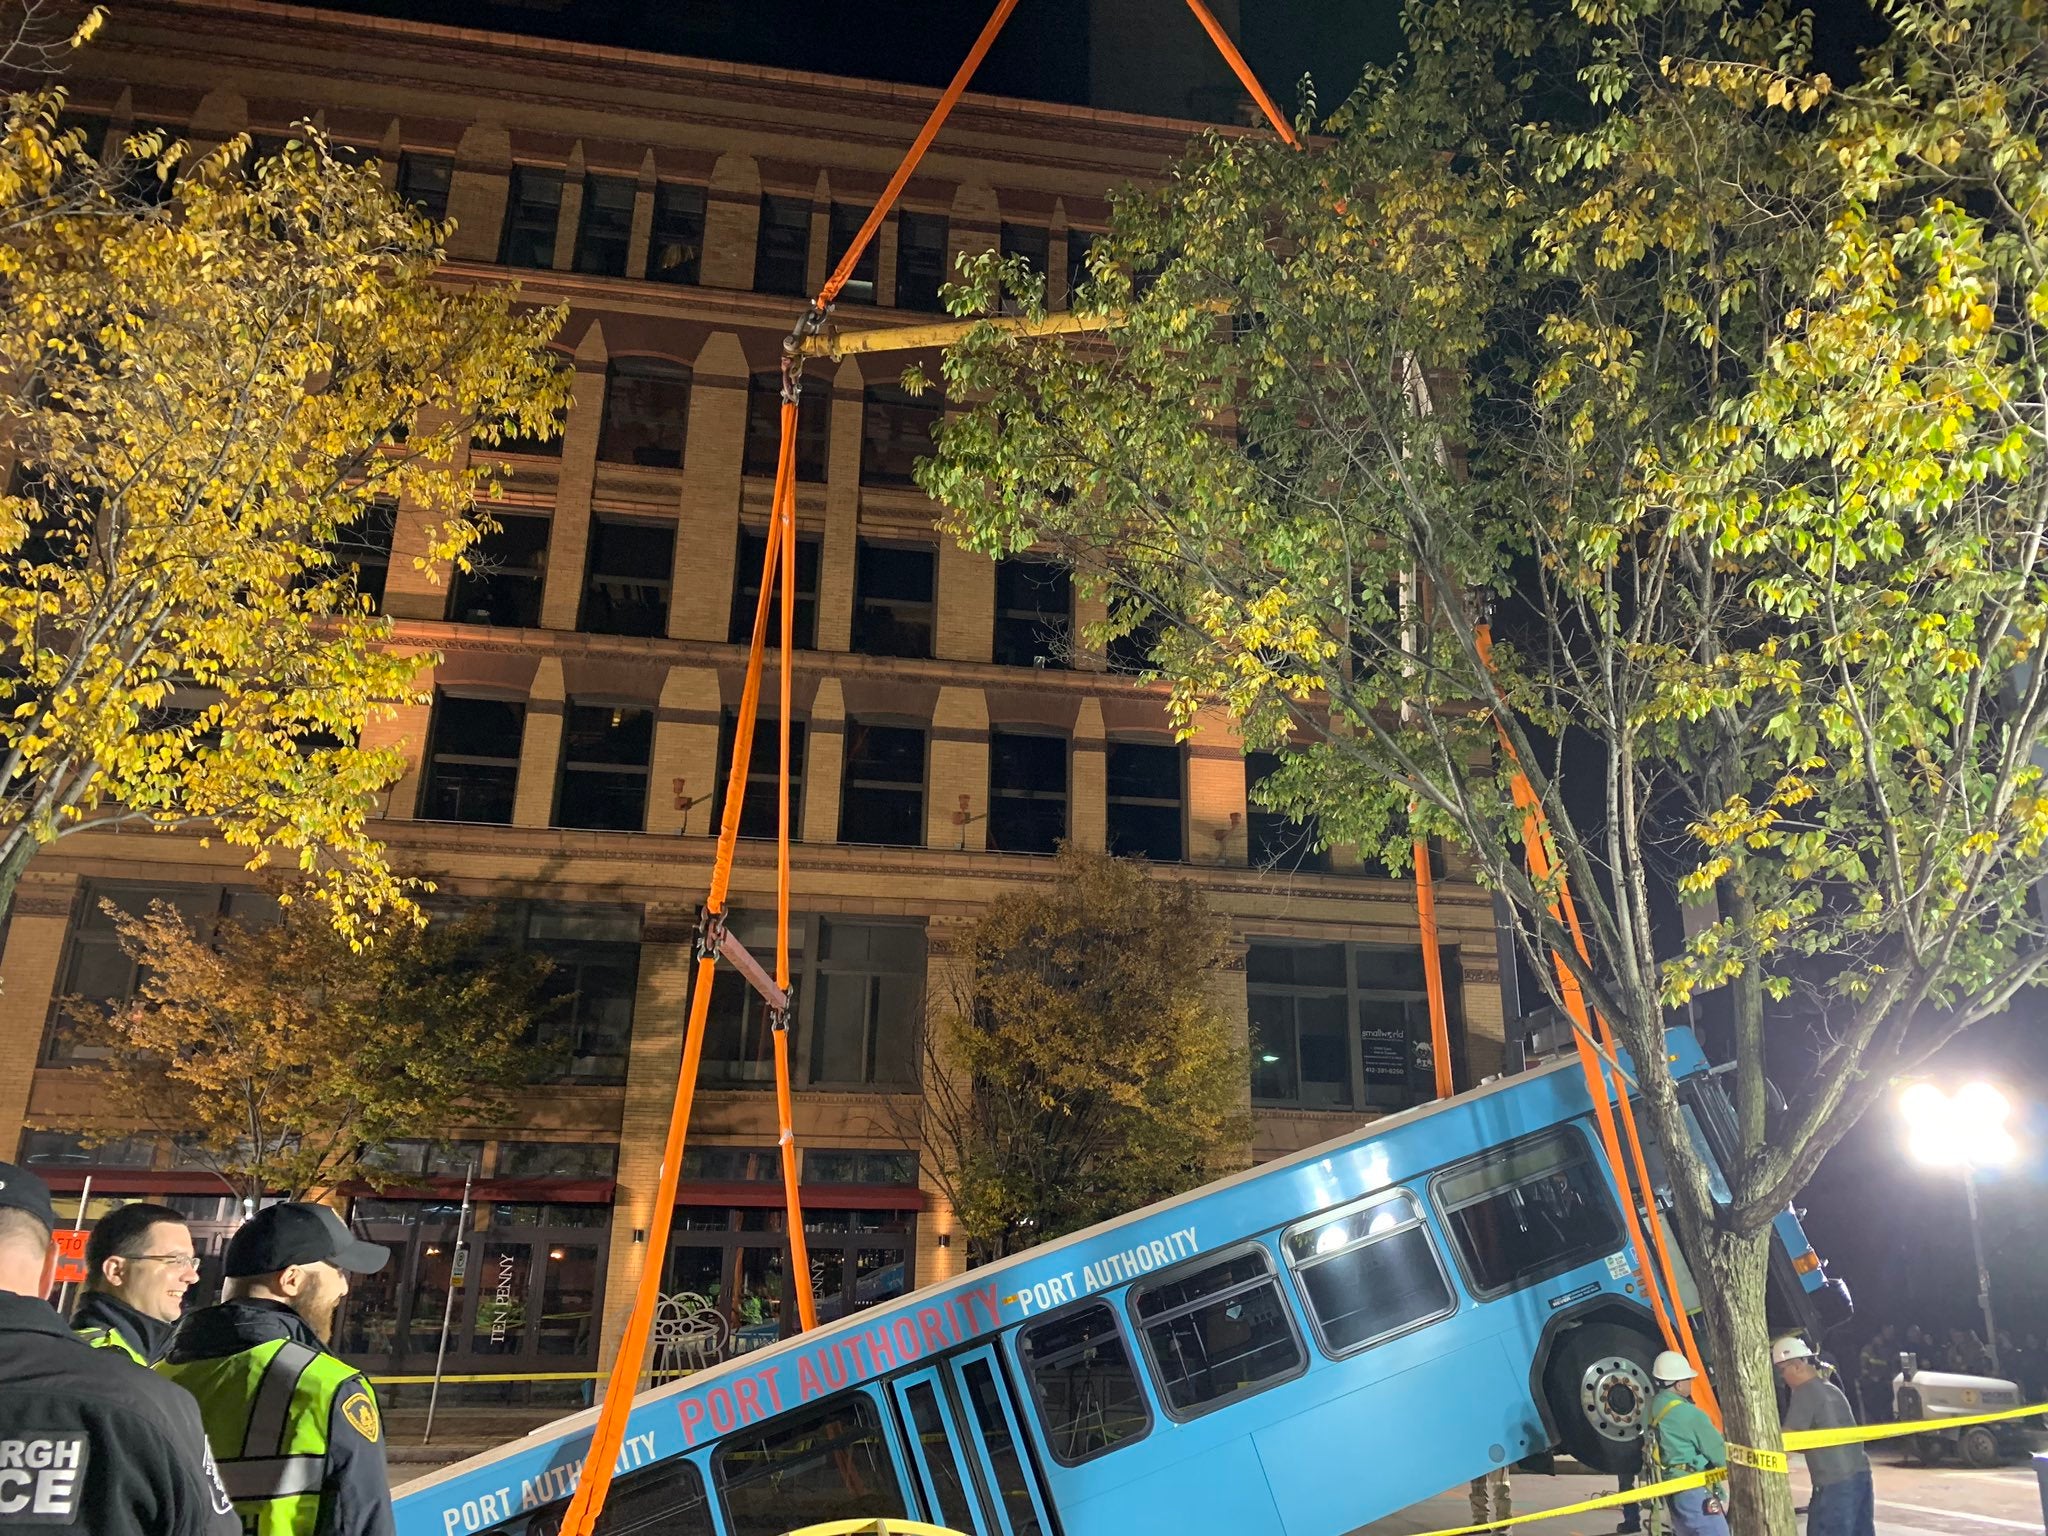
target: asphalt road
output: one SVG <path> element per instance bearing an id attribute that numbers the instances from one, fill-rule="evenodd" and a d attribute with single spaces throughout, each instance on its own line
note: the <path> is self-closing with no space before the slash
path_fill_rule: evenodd
<path id="1" fill-rule="evenodd" d="M 1984 1470 L 1906 1465 L 1895 1455 L 1881 1454 L 1874 1458 L 1877 1536 L 2006 1536 L 2044 1532 L 2042 1498 L 2032 1469 L 2022 1462 Z M 1516 1473 L 1513 1481 L 1515 1514 L 1564 1506 L 1615 1490 L 1612 1481 L 1580 1473 L 1549 1477 Z M 1461 1488 L 1362 1528 L 1353 1536 L 1402 1536 L 1454 1527 L 1470 1520 L 1466 1492 Z M 1618 1511 L 1598 1511 L 1519 1526 L 1509 1536 L 1604 1536 L 1617 1528 Z M 1792 1474 L 1797 1503 L 1805 1505 L 1808 1484 L 1797 1456 Z"/>

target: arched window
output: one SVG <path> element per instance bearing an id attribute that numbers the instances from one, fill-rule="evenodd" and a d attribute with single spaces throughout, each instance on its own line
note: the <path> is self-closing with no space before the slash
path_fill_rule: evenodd
<path id="1" fill-rule="evenodd" d="M 597 457 L 606 461 L 669 468 L 681 468 L 685 441 L 691 370 L 681 365 L 653 358 L 624 358 L 613 362 L 608 373 L 605 410 Z"/>

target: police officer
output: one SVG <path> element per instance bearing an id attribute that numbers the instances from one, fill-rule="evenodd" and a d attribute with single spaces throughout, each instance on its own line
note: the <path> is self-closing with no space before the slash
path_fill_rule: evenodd
<path id="1" fill-rule="evenodd" d="M 41 1536 L 233 1536 L 241 1530 L 214 1470 L 196 1406 L 189 1396 L 112 1350 L 95 1350 L 70 1331 L 43 1297 L 51 1270 L 54 1219 L 47 1187 L 34 1174 L 0 1161 L 0 1529 L 33 1527 Z"/>
<path id="2" fill-rule="evenodd" d="M 1667 1350 L 1656 1356 L 1651 1373 L 1658 1390 L 1649 1404 L 1644 1449 L 1653 1481 L 1728 1467 L 1725 1438 L 1692 1399 L 1697 1372 L 1682 1354 Z M 1730 1536 L 1721 1489 L 1711 1484 L 1671 1494 L 1668 1502 L 1674 1536 Z"/>
<path id="3" fill-rule="evenodd" d="M 187 1316 L 178 1324 L 160 1371 L 196 1397 L 225 1483 L 247 1532 L 260 1536 L 390 1536 L 394 1530 L 379 1411 L 367 1378 L 326 1349 L 336 1310 L 348 1290 L 347 1274 L 374 1273 L 388 1261 L 388 1249 L 356 1240 L 332 1210 L 316 1203 L 288 1202 L 264 1209 L 234 1233 L 225 1253 L 225 1300 Z"/>
<path id="4" fill-rule="evenodd" d="M 87 1244 L 84 1296 L 72 1315 L 72 1327 L 94 1347 L 117 1349 L 139 1364 L 152 1364 L 164 1354 L 187 1293 L 199 1277 L 199 1265 L 191 1235 L 180 1213 L 163 1205 L 135 1202 L 116 1209 L 96 1223 Z"/>

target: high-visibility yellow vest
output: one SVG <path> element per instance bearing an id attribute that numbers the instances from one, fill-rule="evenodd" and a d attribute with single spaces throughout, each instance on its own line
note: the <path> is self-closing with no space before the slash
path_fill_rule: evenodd
<path id="1" fill-rule="evenodd" d="M 292 1340 L 271 1340 L 231 1356 L 160 1364 L 155 1368 L 192 1394 L 197 1401 L 222 1482 L 249 1536 L 312 1536 L 317 1524 L 335 1396 L 345 1385 L 362 1380 L 358 1371 L 338 1358 Z"/>
<path id="2" fill-rule="evenodd" d="M 125 1335 L 115 1328 L 97 1325 L 74 1328 L 76 1334 L 94 1348 L 117 1350 L 139 1365 L 147 1367 L 148 1362 L 129 1342 Z"/>

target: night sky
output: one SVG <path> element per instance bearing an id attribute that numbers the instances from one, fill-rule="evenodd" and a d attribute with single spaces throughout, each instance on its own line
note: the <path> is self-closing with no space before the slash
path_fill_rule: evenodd
<path id="1" fill-rule="evenodd" d="M 946 82 L 987 16 L 985 5 L 916 0 L 578 0 L 324 0 L 329 7 L 932 86 Z M 1959 1180 L 1912 1166 L 1904 1157 L 1896 1115 L 1888 1108 L 1870 1116 L 1828 1162 L 1803 1200 L 1816 1246 L 1858 1295 L 1862 1317 L 1849 1331 L 1854 1340 L 1886 1318 L 1946 1326 L 1974 1323 L 1974 1278 Z M 2038 1284 L 2048 1247 L 2048 996 L 2037 992 L 2009 1016 L 1956 1043 L 1937 1064 L 1936 1075 L 1956 1082 L 1977 1073 L 2002 1082 L 2025 1108 L 2020 1129 L 2028 1165 L 1983 1185 L 1996 1299 L 2014 1327 L 2048 1330 L 2048 1288 Z M 1291 112 L 1298 77 L 1312 71 L 1325 111 L 1343 98 L 1366 63 L 1391 61 L 1399 47 L 1398 6 L 1389 0 L 1242 0 L 1244 52 L 1271 94 Z M 1088 100 L 1087 0 L 1024 0 L 978 75 L 975 88 L 992 93 L 1072 103 Z M 1817 8 L 1816 61 L 1841 80 L 1851 74 L 1855 48 L 1875 38 L 1876 26 L 1862 0 L 1824 0 Z M 1804 1042 L 1795 1037 L 1781 1042 L 1779 1073 L 1794 1092 Z M 1162 27 L 1196 25 L 1177 0 L 1154 0 Z"/>

